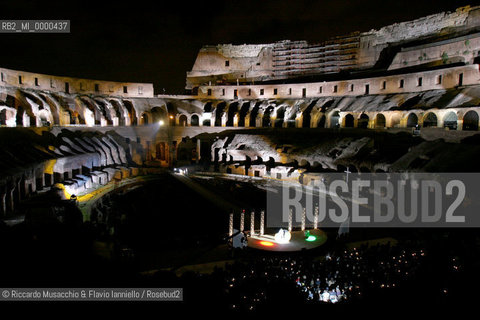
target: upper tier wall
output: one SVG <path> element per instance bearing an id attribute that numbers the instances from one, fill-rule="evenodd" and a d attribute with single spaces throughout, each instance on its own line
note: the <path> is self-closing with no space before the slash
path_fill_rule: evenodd
<path id="1" fill-rule="evenodd" d="M 410 21 L 393 24 L 380 29 L 361 33 L 355 32 L 348 35 L 340 36 L 321 43 L 308 43 L 304 41 L 283 41 L 269 44 L 257 45 L 228 45 L 207 46 L 203 47 L 198 54 L 192 70 L 187 73 L 186 89 L 191 89 L 203 85 L 209 85 L 233 83 L 246 83 L 285 79 L 304 76 L 336 73 L 347 70 L 357 70 L 374 68 L 387 47 L 393 45 L 399 45 L 424 39 L 426 44 L 430 43 L 434 37 L 438 35 L 450 37 L 467 32 L 480 27 L 480 7 L 462 7 L 453 12 L 440 13 Z M 396 62 L 396 68 L 404 66 L 404 58 L 399 56 L 400 64 Z M 450 56 L 455 55 L 455 51 L 451 52 L 447 50 Z M 480 49 L 475 47 L 469 53 Z M 418 59 L 418 55 L 413 58 Z"/>
<path id="2" fill-rule="evenodd" d="M 307 97 L 348 96 L 359 96 L 369 94 L 390 94 L 410 92 L 417 92 L 430 90 L 447 89 L 465 85 L 478 85 L 480 80 L 479 65 L 471 65 L 421 72 L 360 79 L 309 83 L 283 84 L 212 86 L 201 86 L 198 91 L 198 98 L 204 99 L 299 99 Z"/>
<path id="3" fill-rule="evenodd" d="M 8 69 L 0 68 L 0 86 L 8 86 L 17 87 L 25 89 L 43 90 L 51 92 L 77 94 L 88 94 L 103 95 L 125 97 L 154 97 L 153 84 L 149 83 L 140 83 L 118 82 L 86 79 L 48 75 Z"/>

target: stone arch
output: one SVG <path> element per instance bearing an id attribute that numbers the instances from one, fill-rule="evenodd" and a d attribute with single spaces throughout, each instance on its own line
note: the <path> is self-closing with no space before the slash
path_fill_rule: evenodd
<path id="1" fill-rule="evenodd" d="M 137 125 L 138 123 L 137 114 L 135 109 L 131 101 L 125 100 L 123 100 L 123 103 L 128 113 L 128 115 L 130 119 L 130 124 L 133 125 Z"/>
<path id="2" fill-rule="evenodd" d="M 200 119 L 198 115 L 196 114 L 192 114 L 191 116 L 190 125 L 193 126 L 199 126 L 200 124 Z"/>
<path id="3" fill-rule="evenodd" d="M 438 122 L 436 114 L 432 112 L 428 112 L 423 118 L 423 127 L 437 127 Z"/>
<path id="4" fill-rule="evenodd" d="M 282 107 L 277 108 L 276 112 L 276 116 L 274 124 L 274 127 L 279 128 L 280 128 L 283 126 L 286 109 L 286 107 L 284 106 L 280 106 Z"/>
<path id="5" fill-rule="evenodd" d="M 84 112 L 84 116 L 87 125 L 101 125 L 102 119 L 104 119 L 102 114 L 97 105 L 88 98 L 82 97 L 78 97 L 78 101 L 83 105 Z"/>
<path id="6" fill-rule="evenodd" d="M 29 127 L 27 126 L 35 125 L 35 118 L 32 112 L 30 107 L 27 102 L 24 103 L 16 96 L 8 94 L 5 99 L 5 104 L 9 107 L 16 110 L 15 122 L 16 126 L 24 126 Z"/>
<path id="7" fill-rule="evenodd" d="M 399 112 L 395 112 L 392 114 L 390 114 L 390 122 L 389 126 L 392 127 L 399 127 L 401 122 L 402 116 L 403 115 Z"/>
<path id="8" fill-rule="evenodd" d="M 176 124 L 176 118 L 175 116 L 176 112 L 176 108 L 172 103 L 168 103 L 166 104 L 166 108 L 169 124 L 171 126 L 175 126 Z M 178 114 L 177 117 L 178 119 Z"/>
<path id="9" fill-rule="evenodd" d="M 204 108 L 204 112 L 212 112 L 213 109 L 212 102 L 208 102 L 206 103 L 205 104 L 203 110 Z"/>
<path id="10" fill-rule="evenodd" d="M 352 114 L 349 113 L 344 116 L 343 125 L 346 128 L 353 128 L 354 126 L 354 118 Z"/>
<path id="11" fill-rule="evenodd" d="M 40 97 L 34 94 L 29 92 L 25 92 L 21 91 L 21 94 L 30 107 L 32 112 L 35 116 L 35 123 L 30 123 L 31 126 L 44 127 L 48 127 L 54 124 L 54 119 L 49 105 Z"/>
<path id="12" fill-rule="evenodd" d="M 364 128 L 364 129 L 368 128 L 369 123 L 369 119 L 370 120 L 368 115 L 364 113 L 362 113 L 359 118 L 358 120 L 357 127 L 360 128 Z"/>
<path id="13" fill-rule="evenodd" d="M 443 119 L 443 125 L 445 128 L 449 128 L 451 130 L 457 130 L 458 117 L 456 113 L 453 111 L 451 111 L 446 114 L 445 115 Z"/>
<path id="14" fill-rule="evenodd" d="M 115 112 L 115 114 L 118 120 L 118 125 L 120 126 L 124 126 L 127 124 L 126 117 L 128 117 L 128 113 L 126 111 L 125 113 L 124 107 L 117 101 L 112 99 L 109 101 L 113 108 Z"/>
<path id="15" fill-rule="evenodd" d="M 335 128 L 339 127 L 340 114 L 339 111 L 335 111 L 331 113 L 330 118 L 330 128 Z"/>
<path id="16" fill-rule="evenodd" d="M 474 131 L 478 130 L 479 124 L 478 126 L 479 121 L 479 117 L 477 112 L 473 110 L 469 110 L 471 111 L 466 112 L 463 118 L 463 121 L 462 130 L 474 130 Z"/>
<path id="17" fill-rule="evenodd" d="M 375 118 L 375 128 L 385 128 L 386 126 L 386 120 L 385 116 L 381 113 L 378 113 Z"/>
<path id="18" fill-rule="evenodd" d="M 59 125 L 68 125 L 72 123 L 72 114 L 70 110 L 63 108 L 61 104 L 52 97 L 47 94 L 39 94 L 39 95 L 45 103 L 49 105 L 53 117 L 54 123 L 54 124 Z M 62 113 L 66 114 L 69 116 L 66 120 L 63 116 Z M 64 121 L 67 120 L 69 121 Z"/>
<path id="19" fill-rule="evenodd" d="M 272 106 L 268 106 L 263 113 L 262 122 L 262 127 L 270 127 L 272 126 L 271 121 L 271 114 L 274 109 L 274 106 L 270 105 Z"/>
<path id="20" fill-rule="evenodd" d="M 312 101 L 308 106 L 302 113 L 302 128 L 310 128 L 311 124 L 311 112 L 313 108 L 316 104 L 318 100 L 314 100 L 316 101 Z"/>
<path id="21" fill-rule="evenodd" d="M 256 121 L 258 114 L 260 106 L 261 103 L 259 102 L 258 101 L 250 112 L 249 126 L 252 127 L 256 127 Z"/>
<path id="22" fill-rule="evenodd" d="M 311 166 L 310 162 L 309 161 L 305 159 L 301 159 L 299 163 L 298 164 L 299 167 L 306 168 L 310 168 Z"/>
<path id="23" fill-rule="evenodd" d="M 227 118 L 226 125 L 227 127 L 231 127 L 234 126 L 234 118 L 238 111 L 238 102 L 234 102 L 229 105 L 227 113 Z"/>
<path id="24" fill-rule="evenodd" d="M 188 124 L 188 119 L 186 115 L 185 114 L 181 114 L 178 116 L 178 120 L 179 126 L 186 127 Z"/>
<path id="25" fill-rule="evenodd" d="M 143 125 L 147 125 L 153 123 L 153 119 L 151 113 L 147 111 L 143 112 L 140 118 L 140 124 Z"/>
<path id="26" fill-rule="evenodd" d="M 226 107 L 226 103 L 225 102 L 221 102 L 216 106 L 215 111 L 215 121 L 214 125 L 218 127 L 218 126 L 222 126 L 222 118 Z"/>
<path id="27" fill-rule="evenodd" d="M 239 113 L 238 126 L 240 127 L 244 127 L 245 125 L 245 121 L 246 115 L 247 115 L 250 108 L 250 102 L 245 102 L 240 109 Z"/>
<path id="28" fill-rule="evenodd" d="M 413 112 L 409 114 L 407 118 L 407 126 L 408 128 L 415 127 L 418 123 L 418 116 L 414 113 Z"/>
<path id="29" fill-rule="evenodd" d="M 168 120 L 168 114 L 165 107 L 160 107 L 156 106 L 151 109 L 150 112 L 152 116 L 152 123 L 163 121 L 166 124 Z"/>
<path id="30" fill-rule="evenodd" d="M 113 120 L 115 116 L 115 112 L 112 107 L 111 109 L 107 103 L 98 99 L 93 99 L 93 104 L 94 102 L 99 110 L 100 110 L 101 114 L 105 120 L 107 125 L 111 126 L 112 124 L 113 126 Z"/>

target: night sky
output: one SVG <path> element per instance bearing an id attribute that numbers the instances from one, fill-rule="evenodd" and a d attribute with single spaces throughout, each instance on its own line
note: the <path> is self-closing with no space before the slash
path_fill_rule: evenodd
<path id="1" fill-rule="evenodd" d="M 356 31 L 367 31 L 373 28 L 377 29 L 388 24 L 410 20 L 430 14 L 453 10 L 464 5 L 480 5 L 480 0 L 395 1 L 385 0 L 368 1 L 324 0 L 320 1 L 290 0 L 197 1 L 193 3 L 186 1 L 158 2 L 146 5 L 144 1 L 115 2 L 65 1 L 50 2 L 18 0 L 0 4 L 0 19 L 71 19 L 71 34 L 0 34 L 0 67 L 49 74 L 105 80 L 140 82 L 154 82 L 156 93 L 161 93 L 165 87 L 167 93 L 184 93 L 185 73 L 192 68 L 198 50 L 205 44 L 231 43 L 235 44 L 252 43 L 268 43 L 287 39 L 320 42 L 334 36 Z"/>

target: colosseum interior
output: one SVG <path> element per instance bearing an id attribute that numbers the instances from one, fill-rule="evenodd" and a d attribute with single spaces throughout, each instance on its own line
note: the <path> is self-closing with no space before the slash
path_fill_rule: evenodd
<path id="1" fill-rule="evenodd" d="M 282 41 L 265 44 L 240 45 L 224 44 L 203 46 L 199 51 L 192 68 L 186 75 L 186 95 L 157 94 L 152 83 L 118 82 L 76 78 L 0 68 L 0 171 L 0 218 L 9 226 L 33 220 L 30 203 L 55 191 L 63 201 L 74 201 L 81 208 L 82 222 L 91 221 L 103 205 L 104 196 L 115 189 L 150 179 L 159 173 L 174 169 L 199 175 L 231 177 L 243 181 L 259 179 L 284 181 L 305 186 L 322 174 L 348 171 L 361 173 L 418 172 L 478 172 L 480 96 L 480 7 L 462 7 L 453 12 L 444 12 L 366 32 L 354 32 L 318 43 L 302 41 Z"/>

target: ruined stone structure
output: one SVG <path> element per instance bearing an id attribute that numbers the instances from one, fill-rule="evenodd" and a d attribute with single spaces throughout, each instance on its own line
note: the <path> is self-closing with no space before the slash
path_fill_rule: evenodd
<path id="1" fill-rule="evenodd" d="M 422 168 L 418 164 L 418 141 L 409 141 L 396 158 L 358 158 L 359 151 L 374 153 L 374 137 L 358 137 L 334 140 L 342 147 L 332 147 L 327 140 L 318 140 L 318 145 L 302 148 L 270 138 L 260 130 L 298 132 L 319 128 L 309 134 L 330 136 L 325 132 L 337 132 L 343 128 L 365 129 L 366 136 L 376 131 L 389 132 L 407 131 L 411 135 L 411 128 L 418 126 L 437 136 L 459 140 L 478 130 L 480 107 L 480 7 L 465 7 L 451 13 L 442 13 L 365 32 L 355 32 L 317 44 L 300 41 L 284 41 L 263 45 L 228 45 L 206 46 L 200 50 L 191 72 L 187 73 L 187 88 L 192 94 L 180 96 L 155 95 L 151 83 L 125 83 L 54 76 L 0 68 L 0 121 L 2 137 L 0 188 L 0 214 L 14 211 L 16 204 L 29 195 L 60 182 L 72 193 L 82 193 L 117 179 L 147 173 L 155 167 L 211 161 L 220 172 L 303 181 L 323 170 L 342 170 L 347 166 L 367 172 Z M 229 134 L 234 129 L 244 131 Z"/>

